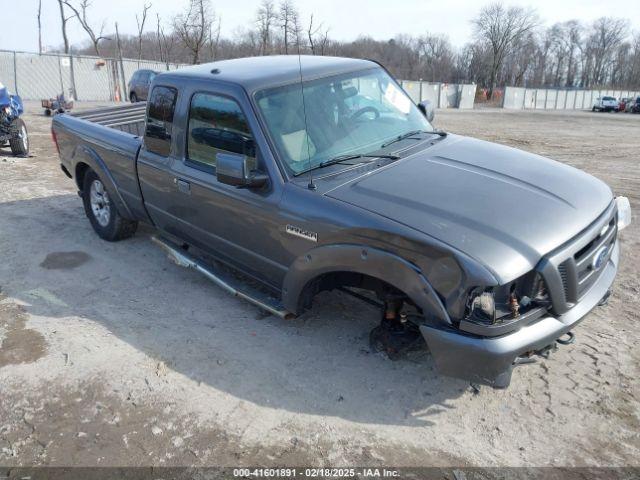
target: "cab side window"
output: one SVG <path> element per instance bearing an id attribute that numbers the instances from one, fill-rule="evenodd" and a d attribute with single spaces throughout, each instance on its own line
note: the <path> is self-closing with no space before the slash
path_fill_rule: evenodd
<path id="1" fill-rule="evenodd" d="M 151 152 L 163 156 L 169 156 L 171 147 L 171 137 L 173 120 L 177 96 L 177 91 L 175 88 L 160 86 L 155 86 L 152 91 L 148 103 L 148 109 L 146 127 L 144 141 L 146 149 Z"/>
<path id="2" fill-rule="evenodd" d="M 231 153 L 248 156 L 250 168 L 255 168 L 255 144 L 246 119 L 238 103 L 231 99 L 225 97 L 204 93 L 197 93 L 192 98 L 189 115 L 187 147 L 187 157 L 188 161 L 206 169 L 215 169 L 217 153 Z"/>

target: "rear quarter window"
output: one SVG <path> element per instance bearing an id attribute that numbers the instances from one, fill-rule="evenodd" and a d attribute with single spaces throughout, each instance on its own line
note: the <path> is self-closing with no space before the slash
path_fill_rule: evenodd
<path id="1" fill-rule="evenodd" d="M 148 107 L 147 118 L 144 141 L 146 149 L 151 152 L 163 156 L 169 156 L 171 147 L 172 128 L 177 96 L 177 91 L 175 88 L 163 86 L 155 86 L 152 91 L 148 101 Z"/>

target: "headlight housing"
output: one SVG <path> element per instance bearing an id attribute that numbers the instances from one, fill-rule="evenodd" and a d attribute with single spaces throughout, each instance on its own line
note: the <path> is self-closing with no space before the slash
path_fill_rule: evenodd
<path id="1" fill-rule="evenodd" d="M 514 319 L 534 309 L 550 307 L 550 300 L 545 283 L 539 273 L 533 271 L 517 279 L 504 285 L 486 288 L 480 287 L 472 289 L 468 297 L 465 320 L 475 323 L 487 325 L 492 325 Z"/>
<path id="2" fill-rule="evenodd" d="M 631 222 L 631 208 L 630 203 L 628 197 L 620 196 L 616 198 L 616 202 L 618 213 L 618 219 L 617 226 L 619 231 L 627 227 Z"/>

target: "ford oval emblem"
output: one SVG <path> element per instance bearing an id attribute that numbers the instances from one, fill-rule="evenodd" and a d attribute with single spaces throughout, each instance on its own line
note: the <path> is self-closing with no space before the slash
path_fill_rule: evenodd
<path id="1" fill-rule="evenodd" d="M 608 252 L 608 246 L 604 246 L 599 249 L 598 249 L 594 255 L 592 262 L 592 267 L 594 270 L 598 270 L 605 262 Z"/>

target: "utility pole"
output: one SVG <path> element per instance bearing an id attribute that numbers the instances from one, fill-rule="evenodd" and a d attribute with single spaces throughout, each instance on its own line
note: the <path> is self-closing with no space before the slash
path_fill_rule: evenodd
<path id="1" fill-rule="evenodd" d="M 38 38 L 39 54 L 43 53 L 42 39 L 41 18 L 42 4 L 42 0 L 39 0 L 38 7 L 37 15 L 38 33 Z"/>
<path id="2" fill-rule="evenodd" d="M 122 89 L 121 100 L 125 102 L 128 98 L 128 94 L 125 95 L 127 87 L 126 82 L 124 71 L 123 59 L 122 54 L 121 45 L 117 21 L 115 24 L 117 44 L 118 54 L 120 67 L 120 71 L 122 84 Z"/>

